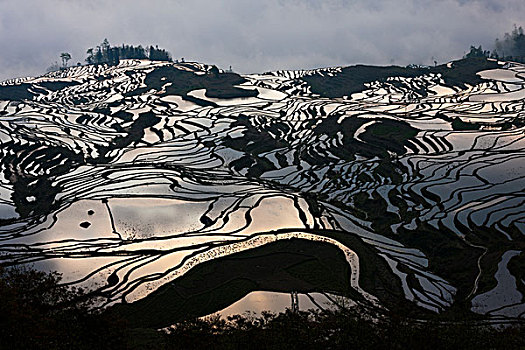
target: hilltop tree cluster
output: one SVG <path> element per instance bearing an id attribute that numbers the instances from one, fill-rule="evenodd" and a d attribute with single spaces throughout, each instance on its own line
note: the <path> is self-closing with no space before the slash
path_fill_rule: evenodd
<path id="1" fill-rule="evenodd" d="M 106 38 L 102 43 L 94 48 L 89 48 L 87 51 L 87 57 L 85 61 L 89 64 L 99 64 L 106 63 L 112 65 L 117 65 L 121 59 L 147 59 L 161 61 L 173 61 L 170 53 L 164 49 L 160 49 L 158 46 L 145 48 L 141 46 L 125 45 L 112 47 Z"/>
<path id="2" fill-rule="evenodd" d="M 487 50 L 483 50 L 482 46 L 481 45 L 477 47 L 473 46 L 470 47 L 470 51 L 464 56 L 465 58 L 484 57 L 489 57 L 491 56 L 491 52 Z"/>
<path id="3" fill-rule="evenodd" d="M 149 59 L 155 61 L 168 61 L 172 62 L 172 56 L 167 50 L 151 45 L 145 48 L 141 46 L 125 45 L 112 47 L 106 38 L 102 43 L 94 48 L 89 48 L 86 52 L 88 56 L 85 60 L 87 64 L 101 64 L 118 65 L 121 59 Z M 67 68 L 68 62 L 72 58 L 71 54 L 67 52 L 60 53 L 60 58 L 62 61 L 62 66 L 56 61 L 50 66 L 45 70 L 48 72 L 56 71 Z M 77 65 L 81 65 L 80 61 Z"/>
<path id="4" fill-rule="evenodd" d="M 511 33 L 505 33 L 503 39 L 496 38 L 494 51 L 483 50 L 481 45 L 477 47 L 473 46 L 470 47 L 470 51 L 465 56 L 465 58 L 482 57 L 490 57 L 498 59 L 515 61 L 525 63 L 525 36 L 523 28 L 515 25 Z"/>
<path id="5" fill-rule="evenodd" d="M 516 61 L 525 62 L 525 37 L 523 28 L 515 25 L 513 31 L 510 33 L 505 33 L 503 39 L 496 39 L 495 46 L 494 54 L 499 57 Z"/>

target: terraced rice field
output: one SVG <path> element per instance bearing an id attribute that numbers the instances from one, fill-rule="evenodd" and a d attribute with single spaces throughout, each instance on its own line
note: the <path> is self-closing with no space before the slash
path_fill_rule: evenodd
<path id="1" fill-rule="evenodd" d="M 124 60 L 117 66 L 98 65 L 76 67 L 35 78 L 9 80 L 0 84 L 0 260 L 5 265 L 31 264 L 39 269 L 60 271 L 66 284 L 86 287 L 102 297 L 101 307 L 125 302 L 130 311 L 170 289 L 197 265 L 292 238 L 327 243 L 339 250 L 348 265 L 347 292 L 318 285 L 289 287 L 322 299 L 334 294 L 349 295 L 357 302 L 388 308 L 401 303 L 433 312 L 444 312 L 457 302 L 466 303 L 472 311 L 496 319 L 525 318 L 525 65 L 492 61 L 459 61 L 433 68 L 341 67 L 304 71 L 280 71 L 249 75 L 219 72 L 204 64 Z M 251 291 L 269 289 L 255 283 Z"/>

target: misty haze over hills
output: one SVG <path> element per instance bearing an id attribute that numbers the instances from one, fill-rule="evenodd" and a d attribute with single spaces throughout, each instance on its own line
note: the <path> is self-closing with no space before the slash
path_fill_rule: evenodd
<path id="1" fill-rule="evenodd" d="M 399 1 L 395 2 L 380 0 L 358 2 L 343 0 L 316 1 L 278 0 L 259 2 L 233 0 L 220 2 L 201 0 L 191 2 L 159 0 L 146 2 L 134 0 L 128 1 L 89 1 L 29 0 L 24 2 L 4 0 L 0 2 L 0 44 L 4 49 L 0 59 L 0 80 L 29 75 L 37 75 L 58 58 L 57 53 L 67 51 L 73 55 L 72 63 L 83 62 L 86 48 L 106 37 L 115 45 L 147 43 L 156 44 L 171 51 L 175 57 L 208 62 L 226 68 L 232 65 L 235 71 L 249 73 L 281 69 L 304 69 L 361 63 L 366 64 L 433 64 L 434 59 L 441 63 L 461 57 L 471 44 L 493 50 L 494 39 L 509 31 L 513 23 L 520 24 L 525 14 L 525 4 L 520 0 L 497 1 L 493 0 Z"/>

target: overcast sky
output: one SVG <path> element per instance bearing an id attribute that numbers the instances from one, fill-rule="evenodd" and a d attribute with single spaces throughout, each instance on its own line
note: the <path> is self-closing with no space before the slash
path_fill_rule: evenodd
<path id="1" fill-rule="evenodd" d="M 106 36 L 112 44 L 157 44 L 171 52 L 174 57 L 216 64 L 223 69 L 232 64 L 234 70 L 241 73 L 262 72 L 267 70 L 310 68 L 361 63 L 378 64 L 431 64 L 433 57 L 439 62 L 460 58 L 472 43 L 491 49 L 495 38 L 511 31 L 514 24 L 525 25 L 525 0 L 519 0 L 256 0 L 0 0 L 0 80 L 27 75 L 39 75 L 65 51 L 72 54 L 74 63 L 84 62 L 86 48 L 97 46 Z"/>

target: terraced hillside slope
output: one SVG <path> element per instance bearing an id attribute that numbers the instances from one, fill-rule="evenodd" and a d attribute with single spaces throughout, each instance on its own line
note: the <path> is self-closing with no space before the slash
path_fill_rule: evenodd
<path id="1" fill-rule="evenodd" d="M 196 315 L 224 308 L 226 297 L 256 290 L 274 290 L 331 293 L 350 296 L 358 303 L 390 308 L 400 306 L 443 313 L 457 304 L 493 318 L 525 318 L 525 65 L 481 59 L 467 59 L 436 67 L 341 67 L 302 71 L 280 71 L 240 76 L 203 64 L 123 60 L 118 66 L 96 65 L 76 67 L 38 77 L 6 81 L 0 85 L 0 261 L 6 265 L 34 264 L 35 268 L 60 271 L 68 284 L 89 287 L 108 306 L 124 302 L 123 313 L 139 315 L 155 311 L 168 315 L 161 321 L 144 321 L 146 326 L 165 326 L 187 314 Z M 319 251 L 300 245 L 275 246 L 276 242 L 318 241 Z M 235 258 L 245 267 L 226 269 L 212 262 L 232 264 Z M 200 309 L 194 305 L 217 301 Z M 328 278 L 331 265 L 337 270 Z"/>

